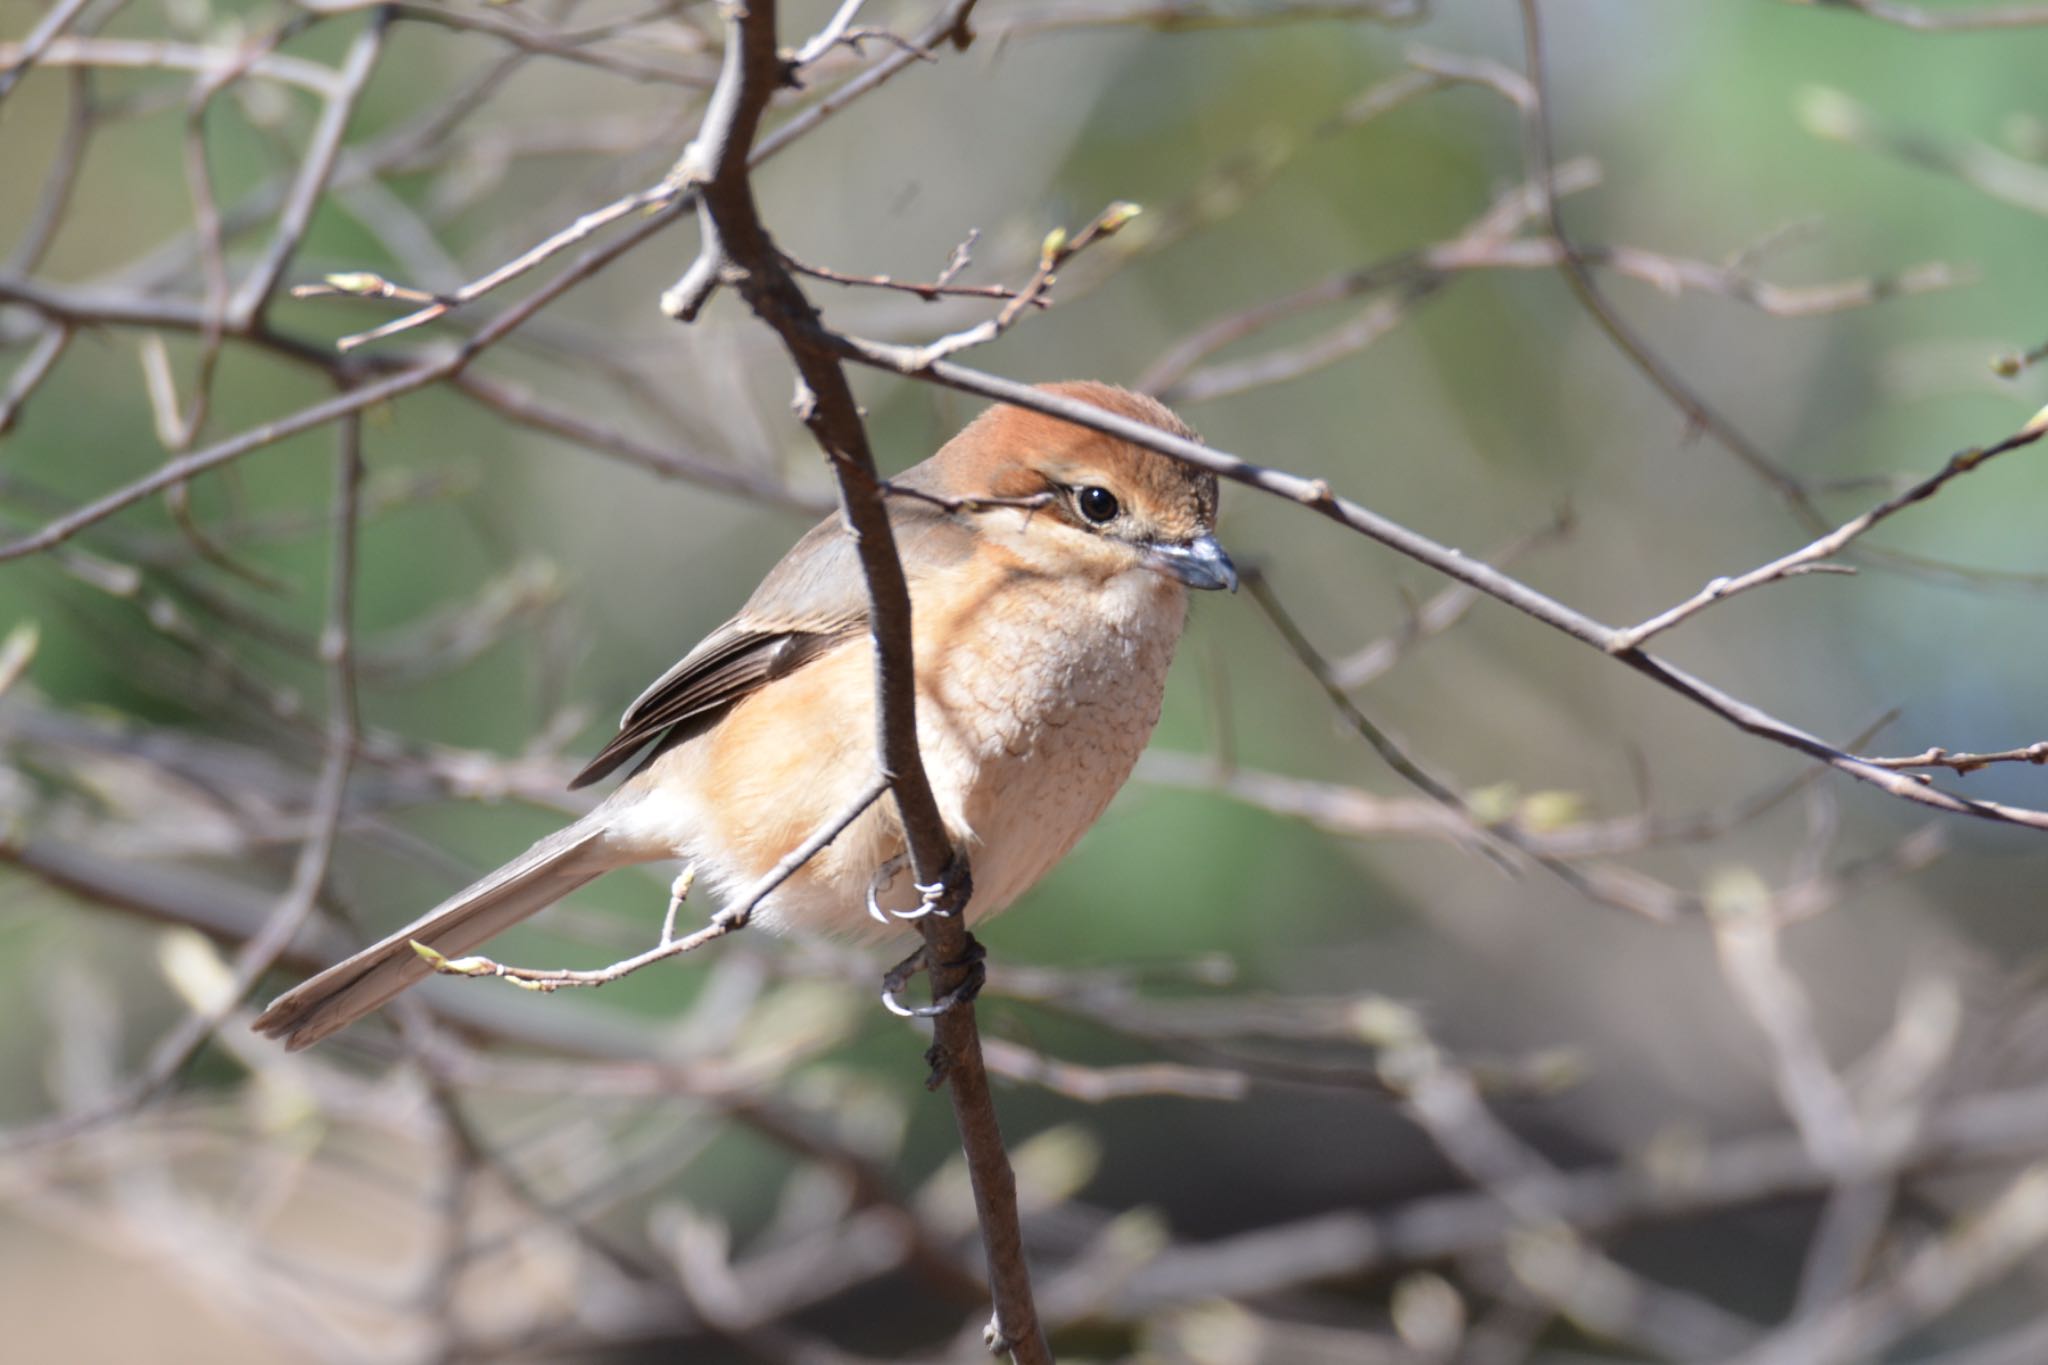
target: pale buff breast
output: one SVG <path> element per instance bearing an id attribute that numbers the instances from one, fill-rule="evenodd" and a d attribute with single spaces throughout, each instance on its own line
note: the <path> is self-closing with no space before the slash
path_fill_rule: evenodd
<path id="1" fill-rule="evenodd" d="M 968 853 L 975 883 L 969 916 L 975 922 L 1008 907 L 1075 845 L 1127 779 L 1158 720 L 1166 676 L 1187 610 L 1184 590 L 1156 574 L 1135 571 L 1077 591 L 1075 583 L 1011 575 L 940 604 L 914 591 L 920 737 L 928 775 L 950 834 Z M 721 902 L 743 891 L 856 796 L 875 773 L 872 653 L 865 641 L 856 640 L 762 690 L 709 732 L 657 758 L 658 780 L 617 822 L 618 836 L 639 846 L 656 845 L 696 865 L 699 884 Z M 872 938 L 902 932 L 869 918 L 863 898 L 878 869 L 904 849 L 893 803 L 886 797 L 757 909 L 756 923 L 772 930 Z M 880 902 L 897 909 L 917 903 L 906 871 L 887 884 Z"/>
<path id="2" fill-rule="evenodd" d="M 999 627 L 980 617 L 974 628 L 950 631 L 951 650 L 934 649 L 933 669 L 921 677 L 920 732 L 932 781 L 953 833 L 967 846 L 976 887 L 969 918 L 978 920 L 1006 908 L 1069 852 L 1127 780 L 1159 717 L 1166 677 L 1186 614 L 1185 590 L 1156 574 L 1135 570 L 1083 591 L 1071 580 L 1022 580 L 1005 587 Z"/>

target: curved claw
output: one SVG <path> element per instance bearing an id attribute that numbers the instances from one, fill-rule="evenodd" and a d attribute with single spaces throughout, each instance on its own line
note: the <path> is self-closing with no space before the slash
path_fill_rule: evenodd
<path id="1" fill-rule="evenodd" d="M 883 975 L 881 996 L 882 1003 L 891 1013 L 904 1018 L 916 1017 L 915 1009 L 899 1003 L 896 996 L 926 965 L 927 949 L 922 945 Z"/>
<path id="2" fill-rule="evenodd" d="M 972 1001 L 978 995 L 982 982 L 971 977 L 969 982 L 928 1005 L 918 1006 L 906 1006 L 897 1001 L 894 989 L 885 988 L 881 993 L 882 1004 L 892 1013 L 903 1018 L 934 1018 L 947 1012 L 959 1005 Z"/>
<path id="3" fill-rule="evenodd" d="M 983 964 L 987 952 L 973 935 L 968 934 L 962 959 L 947 966 L 968 968 L 968 975 L 956 988 L 925 1006 L 905 1006 L 896 997 L 919 972 L 928 969 L 929 948 L 923 945 L 883 975 L 881 1002 L 891 1013 L 903 1018 L 934 1018 L 977 998 L 986 981 L 986 973 Z"/>
<path id="4" fill-rule="evenodd" d="M 900 920 L 915 921 L 936 913 L 947 913 L 940 910 L 940 902 L 948 891 L 948 880 L 943 879 L 929 884 L 913 882 L 913 886 L 920 896 L 920 903 L 916 908 L 904 911 L 890 910 L 890 914 Z"/>
<path id="5" fill-rule="evenodd" d="M 897 855 L 884 862 L 871 879 L 865 893 L 865 904 L 870 917 L 878 923 L 886 926 L 890 923 L 889 914 L 895 912 L 885 912 L 878 902 L 879 889 L 891 884 L 904 865 L 904 856 Z"/>

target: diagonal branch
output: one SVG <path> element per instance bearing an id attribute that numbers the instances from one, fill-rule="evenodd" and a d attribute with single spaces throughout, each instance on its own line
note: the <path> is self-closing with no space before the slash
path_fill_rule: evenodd
<path id="1" fill-rule="evenodd" d="M 1549 192 L 1553 152 L 1538 0 L 1520 0 L 1531 97 L 1524 107 L 1525 155 L 1530 183 L 1544 196 L 1543 212 L 1560 250 L 1563 273 L 1575 297 L 1608 338 L 1684 415 L 1691 426 L 1706 432 L 1767 484 L 1812 531 L 1825 525 L 1802 483 L 1701 397 L 1635 332 L 1604 297 L 1586 261 L 1566 231 L 1556 195 Z"/>
<path id="2" fill-rule="evenodd" d="M 1642 650 L 1616 647 L 1623 633 L 1494 568 L 1335 493 L 1325 481 L 1278 470 L 1004 378 L 942 360 L 919 369 L 916 349 L 824 332 L 819 339 L 850 360 L 1061 418 L 1211 471 L 1224 478 L 1294 502 L 1479 591 L 1588 646 L 1596 648 L 1746 733 L 1804 754 L 1900 799 L 1955 814 L 2048 831 L 2048 811 L 1962 797 L 1834 746 Z"/>
<path id="3" fill-rule="evenodd" d="M 1951 456 L 1941 468 L 1873 508 L 1793 552 L 1740 575 L 1714 579 L 1691 598 L 1635 626 L 1617 633 L 1609 647 L 1614 652 L 1627 652 L 1728 597 L 1798 575 L 1827 570 L 1846 573 L 1847 567 L 1823 563 L 1886 519 L 1937 494 L 1947 483 L 2010 451 L 2033 445 L 2048 433 L 2048 409 L 2044 409 L 2013 434 L 1987 447 L 1970 447 Z"/>

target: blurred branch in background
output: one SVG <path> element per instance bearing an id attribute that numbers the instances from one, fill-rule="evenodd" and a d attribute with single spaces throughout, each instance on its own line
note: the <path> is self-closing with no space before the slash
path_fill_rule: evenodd
<path id="1" fill-rule="evenodd" d="M 0 1296 L 24 1353 L 131 1355 L 168 1340 L 215 1359 L 577 1358 L 689 1344 L 695 1358 L 830 1362 L 983 1357 L 990 1282 L 1016 1356 L 1218 1361 L 2027 1360 L 2039 1354 L 2047 1100 L 2033 887 L 2043 875 L 2035 442 L 2042 309 L 2028 237 L 2043 177 L 2029 6 L 1491 4 L 825 4 L 728 12 L 662 0 L 135 7 L 64 0 L 0 9 L 1 228 L 0 859 L 9 936 L 0 1146 Z M 505 947 L 615 986 L 575 1002 L 455 981 L 314 1055 L 287 1056 L 244 1031 L 257 987 L 332 959 L 513 843 L 528 806 L 560 811 L 588 716 L 725 609 L 771 547 L 834 502 L 781 404 L 791 365 L 851 516 L 876 524 L 890 456 L 959 423 L 956 391 L 1072 416 L 1275 496 L 1231 500 L 1232 545 L 1263 550 L 1257 604 L 1199 618 L 1210 674 L 1178 683 L 1139 789 L 1025 912 L 999 925 L 980 1005 L 905 1024 L 872 1007 L 880 962 L 829 947 L 724 941 L 692 967 L 618 972 L 663 926 L 573 904 Z M 1007 377 L 1092 371 L 1200 410 L 1207 446 L 1073 408 Z M 970 1152 L 932 1119 L 904 1033 L 935 1034 Z M 71 1305 L 125 1265 L 149 1294 L 134 1330 Z M 895 795 L 929 836 L 903 694 L 892 699 Z M 902 632 L 900 565 L 868 537 L 877 620 Z M 958 963 L 957 923 L 931 917 L 934 961 Z M 920 882 L 946 868 L 944 837 L 917 840 Z M 1304 512 L 1395 550 L 1368 558 Z"/>

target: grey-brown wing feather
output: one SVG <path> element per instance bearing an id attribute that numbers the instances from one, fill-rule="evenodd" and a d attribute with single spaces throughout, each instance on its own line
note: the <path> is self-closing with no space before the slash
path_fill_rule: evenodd
<path id="1" fill-rule="evenodd" d="M 618 732 L 569 784 L 577 789 L 603 778 L 679 724 L 722 711 L 758 689 L 868 629 L 868 596 L 854 541 L 835 516 L 813 528 L 768 575 L 740 611 L 646 689 L 624 712 Z M 901 558 L 920 573 L 957 561 L 971 550 L 973 530 L 965 521 L 930 503 L 896 499 L 889 508 Z"/>

